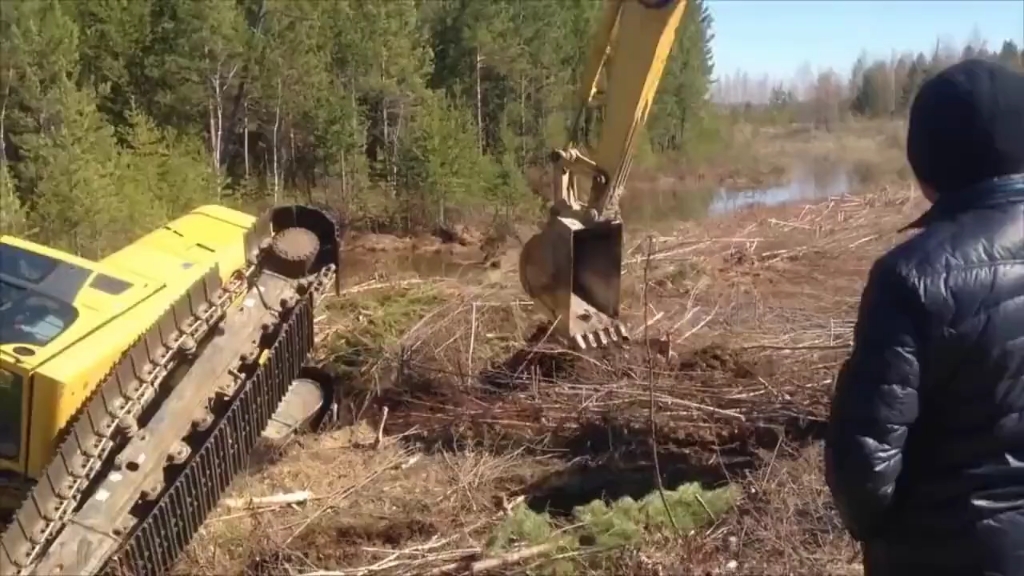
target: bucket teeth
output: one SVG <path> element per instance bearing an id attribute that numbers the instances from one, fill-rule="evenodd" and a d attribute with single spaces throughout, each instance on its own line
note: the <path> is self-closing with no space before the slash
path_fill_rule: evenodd
<path id="1" fill-rule="evenodd" d="M 573 339 L 577 347 L 581 350 L 593 349 L 606 347 L 613 343 L 623 344 L 630 339 L 623 324 L 616 322 L 612 326 L 597 328 L 591 331 L 577 334 Z"/>

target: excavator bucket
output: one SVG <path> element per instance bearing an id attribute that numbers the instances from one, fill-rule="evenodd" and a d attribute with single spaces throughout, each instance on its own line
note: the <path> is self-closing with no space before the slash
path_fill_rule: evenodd
<path id="1" fill-rule="evenodd" d="M 583 349 L 594 348 L 628 339 L 625 329 L 619 319 L 622 249 L 622 224 L 618 221 L 601 222 L 587 226 L 572 218 L 552 217 L 541 232 L 534 236 L 526 243 L 520 256 L 520 280 L 525 291 L 555 324 L 554 331 Z"/>
<path id="2" fill-rule="evenodd" d="M 543 230 L 527 242 L 520 257 L 520 280 L 526 291 L 553 322 L 556 333 L 585 349 L 629 338 L 619 319 L 622 248 L 622 225 L 617 213 L 618 202 L 624 190 L 633 157 L 686 7 L 686 0 L 607 0 L 602 20 L 595 31 L 577 90 L 574 119 L 565 145 L 550 156 L 555 168 L 549 220 Z M 576 185 L 589 178 L 591 185 L 585 201 Z M 599 120 L 596 142 L 590 142 L 590 119 Z"/>

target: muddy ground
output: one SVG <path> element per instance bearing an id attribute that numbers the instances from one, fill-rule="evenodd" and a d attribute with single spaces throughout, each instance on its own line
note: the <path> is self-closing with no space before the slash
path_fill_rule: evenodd
<path id="1" fill-rule="evenodd" d="M 820 444 L 833 378 L 848 349 L 859 292 L 872 259 L 901 238 L 896 231 L 924 208 L 911 188 L 902 184 L 811 204 L 754 209 L 712 220 L 681 225 L 672 235 L 627 238 L 624 318 L 634 332 L 630 346 L 585 354 L 564 352 L 545 339 L 546 329 L 521 293 L 513 268 L 499 267 L 459 277 L 431 277 L 414 269 L 389 270 L 382 259 L 350 281 L 345 295 L 325 302 L 320 318 L 321 363 L 346 384 L 346 398 L 334 429 L 258 455 L 250 473 L 234 482 L 230 495 L 243 501 L 221 504 L 178 567 L 181 574 L 449 574 L 490 566 L 498 573 L 690 574 L 695 573 L 859 573 L 856 552 L 836 518 L 821 476 Z M 708 517 L 686 529 L 652 530 L 625 545 L 601 547 L 581 537 L 566 548 L 544 548 L 543 543 L 579 527 L 573 509 L 596 499 L 641 498 L 659 490 L 655 466 L 665 491 L 693 481 L 704 487 L 736 486 L 738 496 L 727 511 L 716 514 L 697 496 Z M 555 532 L 514 531 L 518 538 L 499 550 L 493 544 L 530 510 L 548 514 Z M 245 499 L 307 491 L 311 498 L 300 504 L 253 506 Z M 514 261 L 514 245 L 502 258 Z"/>

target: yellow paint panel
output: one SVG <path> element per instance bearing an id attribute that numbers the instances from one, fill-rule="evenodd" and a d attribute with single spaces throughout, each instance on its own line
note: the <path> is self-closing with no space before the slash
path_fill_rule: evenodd
<path id="1" fill-rule="evenodd" d="M 146 235 L 99 262 L 94 262 L 16 238 L 4 236 L 2 242 L 90 270 L 94 272 L 72 302 L 79 317 L 61 335 L 37 350 L 37 355 L 17 361 L 6 353 L 0 356 L 0 367 L 24 371 L 32 380 L 31 406 L 25 406 L 32 414 L 26 449 L 27 457 L 9 467 L 0 459 L 0 468 L 24 468 L 30 477 L 37 477 L 52 455 L 56 437 L 130 346 L 141 336 L 199 279 L 216 264 L 223 282 L 245 265 L 244 237 L 256 217 L 220 206 L 203 206 Z M 98 273 L 131 283 L 133 287 L 118 294 L 109 294 L 89 286 Z M 14 345 L 0 345 L 7 353 Z"/>
<path id="2" fill-rule="evenodd" d="M 0 470 L 5 470 L 24 473 L 27 457 L 28 435 L 24 415 L 28 406 L 30 393 L 28 387 L 29 383 L 26 372 L 17 366 L 8 364 L 0 369 Z M 7 360 L 7 356 L 0 356 L 3 360 Z"/>

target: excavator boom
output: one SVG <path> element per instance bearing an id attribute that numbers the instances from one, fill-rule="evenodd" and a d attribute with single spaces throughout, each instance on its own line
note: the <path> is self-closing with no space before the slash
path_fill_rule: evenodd
<path id="1" fill-rule="evenodd" d="M 627 338 L 626 329 L 619 320 L 622 247 L 622 225 L 618 205 L 632 162 L 637 138 L 645 124 L 686 6 L 686 0 L 606 0 L 603 17 L 594 35 L 576 98 L 574 121 L 566 146 L 552 153 L 554 172 L 551 213 L 543 230 L 527 242 L 520 257 L 520 279 L 524 289 L 554 323 L 555 333 L 584 349 Z M 584 142 L 590 113 L 597 104 L 604 109 L 597 142 L 591 147 Z M 591 179 L 587 200 L 581 200 L 578 191 L 579 177 L 585 174 Z"/>

